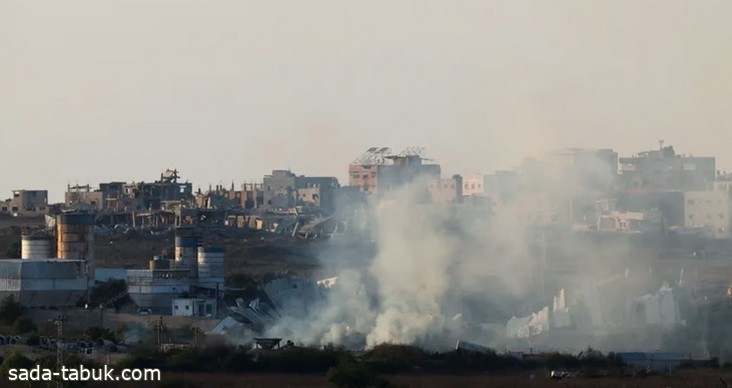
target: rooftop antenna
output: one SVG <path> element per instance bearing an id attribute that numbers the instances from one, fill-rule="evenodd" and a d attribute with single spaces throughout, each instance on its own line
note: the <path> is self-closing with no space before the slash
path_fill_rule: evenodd
<path id="1" fill-rule="evenodd" d="M 662 139 L 659 140 L 660 150 L 664 150 L 663 149 L 664 140 Z"/>

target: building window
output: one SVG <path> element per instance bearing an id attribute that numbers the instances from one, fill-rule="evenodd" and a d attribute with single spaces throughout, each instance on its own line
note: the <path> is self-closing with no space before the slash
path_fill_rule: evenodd
<path id="1" fill-rule="evenodd" d="M 178 304 L 177 306 L 176 304 L 174 307 L 175 310 L 178 310 L 179 308 Z"/>
<path id="2" fill-rule="evenodd" d="M 188 305 L 186 305 L 185 308 L 185 310 L 190 310 L 190 306 Z"/>

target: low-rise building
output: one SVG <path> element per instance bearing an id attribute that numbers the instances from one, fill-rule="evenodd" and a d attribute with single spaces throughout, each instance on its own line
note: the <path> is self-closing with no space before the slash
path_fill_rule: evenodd
<path id="1" fill-rule="evenodd" d="M 212 298 L 205 299 L 203 298 L 177 298 L 172 300 L 172 315 L 175 316 L 202 317 L 210 316 L 215 318 L 217 314 L 216 299 Z"/>

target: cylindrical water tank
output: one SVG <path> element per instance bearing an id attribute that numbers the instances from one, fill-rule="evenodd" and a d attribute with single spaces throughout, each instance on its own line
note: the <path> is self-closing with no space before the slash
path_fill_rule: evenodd
<path id="1" fill-rule="evenodd" d="M 47 259 L 53 257 L 53 238 L 49 236 L 37 236 L 23 235 L 21 238 L 21 259 Z"/>
<path id="2" fill-rule="evenodd" d="M 61 259 L 84 260 L 93 261 L 94 255 L 93 245 L 94 241 L 94 215 L 81 213 L 65 213 L 57 216 L 57 257 Z"/>
<path id="3" fill-rule="evenodd" d="M 207 246 L 198 248 L 198 272 L 199 286 L 206 288 L 212 288 L 223 287 L 224 275 L 225 275 L 224 262 L 224 249 L 220 247 Z"/>
<path id="4" fill-rule="evenodd" d="M 187 228 L 181 228 L 176 230 L 175 235 L 175 267 L 178 269 L 190 269 L 192 277 L 195 277 L 197 272 L 197 263 L 198 237 L 193 229 Z"/>
<path id="5" fill-rule="evenodd" d="M 170 269 L 170 260 L 160 259 L 161 258 L 157 258 L 153 260 L 150 260 L 149 264 L 149 268 L 152 270 L 165 270 Z"/>

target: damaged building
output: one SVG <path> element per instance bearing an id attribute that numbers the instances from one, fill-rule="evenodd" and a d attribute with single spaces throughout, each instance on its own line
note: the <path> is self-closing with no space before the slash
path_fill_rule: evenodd
<path id="1" fill-rule="evenodd" d="M 192 183 L 186 182 L 179 182 L 178 170 L 166 170 L 155 182 L 115 182 L 101 183 L 98 189 L 92 190 L 89 185 L 81 186 L 69 186 L 65 195 L 65 206 L 69 209 L 91 208 L 97 211 L 108 212 L 155 211 L 160 211 L 166 202 L 177 201 L 191 201 L 193 197 Z"/>
<path id="2" fill-rule="evenodd" d="M 335 208 L 335 200 L 336 192 L 340 186 L 336 177 L 317 177 L 299 176 L 288 170 L 273 170 L 272 174 L 263 177 L 263 201 L 262 210 L 286 210 L 298 207 L 306 207 L 317 208 L 327 212 L 332 212 Z"/>
<path id="3" fill-rule="evenodd" d="M 0 214 L 5 214 L 17 217 L 29 217 L 42 216 L 48 212 L 48 190 L 24 190 L 12 190 L 12 197 L 0 202 Z"/>
<path id="4" fill-rule="evenodd" d="M 441 176 L 441 168 L 438 164 L 426 163 L 430 160 L 423 157 L 424 148 L 408 148 L 395 156 L 388 147 L 372 147 L 349 165 L 349 185 L 375 196 L 381 197 L 391 191 L 404 186 L 414 181 L 419 177 L 423 177 L 431 181 L 438 181 Z M 428 195 L 426 186 L 424 195 Z"/>

